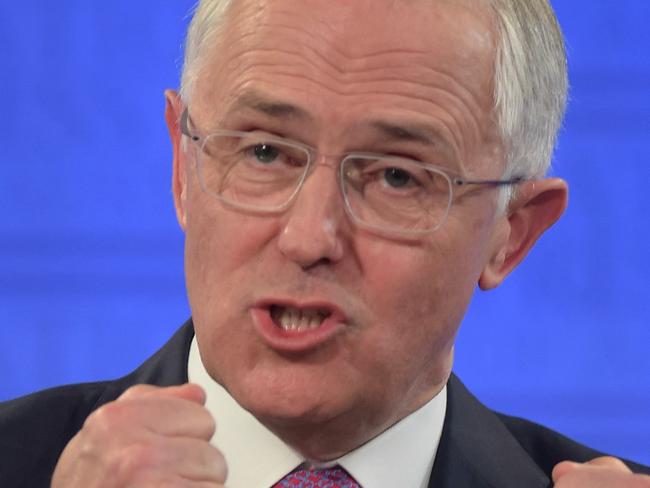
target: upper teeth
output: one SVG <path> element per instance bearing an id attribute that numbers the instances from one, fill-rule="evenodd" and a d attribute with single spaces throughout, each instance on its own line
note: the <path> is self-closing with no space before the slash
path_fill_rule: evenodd
<path id="1" fill-rule="evenodd" d="M 275 306 L 271 308 L 271 314 L 273 319 L 282 329 L 290 331 L 312 329 L 321 325 L 324 320 L 329 314 L 321 310 L 305 309 L 300 309 L 292 307 L 285 307 Z"/>

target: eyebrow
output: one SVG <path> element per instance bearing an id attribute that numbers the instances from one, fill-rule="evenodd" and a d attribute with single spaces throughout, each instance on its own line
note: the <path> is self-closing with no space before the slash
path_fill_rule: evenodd
<path id="1" fill-rule="evenodd" d="M 250 109 L 264 114 L 270 117 L 280 119 L 292 119 L 307 120 L 311 121 L 313 118 L 305 109 L 293 104 L 279 100 L 273 100 L 256 91 L 248 91 L 238 98 L 231 111 L 236 111 L 242 109 Z"/>
<path id="2" fill-rule="evenodd" d="M 441 140 L 442 138 L 438 132 L 427 126 L 415 125 L 400 125 L 382 121 L 373 121 L 370 125 L 391 141 L 400 142 L 417 142 L 429 146 L 436 146 L 436 140 Z"/>

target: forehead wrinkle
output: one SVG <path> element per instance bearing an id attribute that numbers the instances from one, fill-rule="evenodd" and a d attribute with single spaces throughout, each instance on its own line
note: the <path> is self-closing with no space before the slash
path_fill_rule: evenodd
<path id="1" fill-rule="evenodd" d="M 349 42 L 345 36 L 351 29 L 348 21 L 353 20 L 352 25 L 358 32 L 359 25 L 364 26 L 364 19 L 356 16 L 343 19 L 340 29 L 338 23 L 327 22 L 321 18 L 311 19 L 309 23 L 302 22 L 302 16 L 292 9 L 278 9 L 275 13 L 289 18 L 298 19 L 298 25 L 292 25 L 290 20 L 268 17 L 261 27 L 268 27 L 288 31 L 287 38 L 291 40 L 293 45 L 310 49 L 311 42 L 296 43 L 294 33 L 311 41 L 316 40 L 313 44 L 317 49 L 312 48 L 310 53 L 330 63 L 328 56 L 334 55 L 340 58 L 331 63 L 334 70 L 347 71 L 341 65 L 340 61 L 357 61 L 366 62 L 376 57 L 393 54 L 400 56 L 411 54 L 427 56 L 431 54 L 429 50 L 409 46 L 395 47 L 370 46 L 366 43 L 359 43 Z M 471 35 L 471 52 L 464 50 L 455 54 L 463 57 L 484 51 L 484 47 L 489 44 L 490 51 L 493 46 L 493 21 L 489 21 L 489 29 L 484 30 L 485 24 L 466 31 L 462 39 L 457 36 L 451 41 L 451 46 L 459 42 L 465 45 Z M 484 8 L 477 9 L 476 1 L 465 2 L 464 10 L 474 11 L 474 18 L 479 14 L 483 21 L 485 16 Z M 446 14 L 436 18 L 443 25 L 455 19 Z M 389 30 L 389 37 L 394 33 L 390 24 L 383 27 L 382 32 Z M 264 37 L 265 31 L 258 26 L 255 32 Z M 316 28 L 312 25 L 321 25 L 321 29 Z M 422 45 L 422 38 L 417 44 Z M 370 6 L 373 2 L 367 2 Z"/>
<path id="2" fill-rule="evenodd" d="M 266 48 L 253 40 L 257 36 L 264 39 L 266 29 L 258 27 L 254 32 L 244 28 L 245 34 L 240 30 L 239 34 L 240 40 L 247 39 L 241 43 L 232 43 L 242 47 L 241 58 L 247 58 L 262 55 L 273 55 L 280 51 L 295 58 L 297 69 L 301 65 L 315 70 L 342 85 L 341 92 L 350 92 L 354 89 L 346 90 L 345 85 L 350 83 L 352 78 L 362 82 L 382 72 L 407 67 L 429 72 L 428 76 L 415 73 L 413 77 L 431 80 L 432 76 L 444 78 L 453 83 L 458 96 L 467 106 L 472 113 L 480 113 L 492 107 L 481 107 L 472 91 L 463 84 L 454 82 L 455 78 L 447 73 L 442 67 L 427 66 L 426 61 L 427 51 L 403 49 L 383 49 L 355 56 L 338 48 L 338 44 L 319 31 L 306 33 L 304 29 L 267 20 L 262 26 L 279 27 L 290 34 L 286 38 L 291 41 L 282 49 L 274 49 Z M 308 42 L 300 43 L 295 41 L 295 35 L 320 38 L 323 42 L 315 43 Z M 387 76 L 380 81 L 410 82 L 403 79 L 397 79 Z M 298 17 L 292 10 L 281 13 Z M 433 81 L 429 83 L 422 83 L 422 86 L 433 85 Z M 424 59 L 412 60 L 413 56 Z M 322 52 L 327 45 L 327 53 Z M 491 79 L 485 81 L 491 84 Z"/>
<path id="3" fill-rule="evenodd" d="M 415 95 L 410 86 L 406 86 L 399 93 L 391 92 L 387 94 L 395 97 L 391 103 L 395 107 L 376 106 L 380 110 L 393 110 L 396 106 L 403 112 L 394 116 L 389 115 L 381 120 L 388 125 L 406 128 L 410 127 L 420 129 L 424 134 L 429 133 L 441 144 L 449 147 L 456 156 L 464 149 L 464 143 L 456 134 L 462 124 L 458 121 L 458 117 L 452 114 L 446 119 L 433 118 L 429 121 L 413 122 L 408 121 L 407 111 L 404 107 L 405 102 L 411 103 L 419 101 L 423 106 L 435 103 L 424 95 Z M 326 103 L 327 107 L 338 106 L 348 107 L 358 105 L 355 99 L 356 93 L 349 90 L 339 90 L 315 78 L 312 82 L 319 92 L 343 100 L 339 103 Z M 261 86 L 267 84 L 264 79 L 247 78 L 240 80 L 239 86 L 243 93 L 251 86 Z M 366 87 L 357 87 L 356 91 L 370 98 L 374 97 L 383 98 L 388 92 L 377 89 L 370 89 Z M 307 98 L 313 97 L 314 89 L 307 87 L 303 88 L 293 86 L 290 90 L 294 93 L 301 93 Z M 308 109 L 292 103 L 308 114 L 309 122 L 318 122 Z M 275 70 L 273 75 L 280 76 L 294 77 L 295 73 Z M 431 116 L 424 109 L 416 112 L 419 119 Z M 361 108 L 364 114 L 368 113 L 367 107 L 368 99 L 364 98 Z M 277 68 L 276 64 L 268 64 L 269 67 Z M 444 90 L 440 90 L 443 95 L 449 95 Z M 233 95 L 233 100 L 239 97 Z M 437 91 L 439 89 L 428 87 Z M 450 127 L 456 129 L 451 131 Z M 233 111 L 228 110 L 228 114 Z"/>
<path id="4" fill-rule="evenodd" d="M 489 136 L 489 119 L 492 107 L 482 102 L 475 88 L 482 89 L 491 83 L 490 74 L 480 66 L 474 67 L 475 55 L 482 55 L 484 49 L 472 50 L 459 58 L 450 50 L 444 51 L 441 58 L 426 56 L 429 50 L 421 50 L 417 45 L 410 45 L 405 48 L 394 48 L 389 45 L 366 43 L 361 46 L 346 45 L 342 40 L 328 35 L 328 31 L 319 28 L 307 30 L 308 24 L 290 25 L 293 18 L 272 16 L 256 17 L 261 22 L 253 23 L 244 22 L 244 30 L 233 24 L 228 43 L 238 55 L 227 62 L 235 71 L 234 75 L 249 78 L 244 72 L 250 69 L 262 68 L 264 76 L 251 72 L 254 81 L 261 81 L 264 86 L 264 77 L 268 75 L 287 78 L 287 83 L 273 82 L 278 87 L 286 86 L 290 101 L 292 91 L 301 91 L 321 107 L 338 106 L 329 102 L 320 93 L 348 97 L 359 94 L 376 97 L 381 104 L 375 108 L 398 108 L 404 101 L 424 104 L 421 115 L 437 115 L 433 121 L 442 128 L 445 142 L 458 151 L 468 142 L 460 132 L 470 131 L 474 140 Z M 460 76 L 451 64 L 455 61 L 465 65 L 462 72 L 468 80 L 475 79 L 472 84 L 453 82 Z M 297 86 L 294 81 L 296 76 L 309 79 L 311 86 Z M 267 47 L 268 35 L 280 40 L 279 45 Z M 436 106 L 441 97 L 445 97 L 445 110 L 441 113 Z M 352 99 L 341 101 L 342 106 L 348 106 Z M 398 74 L 406 68 L 405 77 Z M 426 110 L 426 105 L 433 106 L 433 110 Z M 493 64 L 486 60 L 489 70 Z M 389 83 L 385 90 L 381 83 Z M 233 38 L 241 42 L 230 42 Z M 384 96 L 391 95 L 391 100 Z"/>
<path id="5" fill-rule="evenodd" d="M 297 50 L 289 49 L 282 49 L 283 53 L 294 58 L 296 62 L 290 65 L 292 71 L 278 71 L 276 63 L 270 62 L 253 63 L 259 67 L 272 67 L 277 74 L 309 76 L 308 69 L 300 69 L 301 65 L 311 68 L 323 76 L 339 85 L 338 89 L 331 87 L 330 89 L 339 93 L 353 93 L 355 83 L 376 82 L 390 82 L 415 85 L 408 88 L 423 89 L 437 89 L 436 85 L 442 85 L 441 80 L 449 82 L 447 86 L 454 86 L 454 96 L 466 106 L 467 111 L 472 114 L 486 113 L 491 112 L 492 107 L 482 107 L 473 91 L 464 84 L 455 82 L 456 78 L 442 68 L 427 66 L 422 63 L 408 62 L 405 58 L 410 52 L 405 50 L 395 50 L 390 52 L 400 54 L 396 58 L 403 62 L 394 65 L 385 63 L 377 67 L 361 66 L 348 66 L 346 70 L 342 67 L 343 63 L 334 61 L 323 55 L 316 49 L 307 48 L 317 57 L 321 60 L 323 64 L 318 63 L 314 56 L 306 56 Z M 415 70 L 411 80 L 389 73 L 392 69 L 405 67 Z M 248 54 L 253 57 L 267 54 L 271 56 L 278 53 L 278 49 L 258 48 Z M 476 126 L 481 125 L 475 120 L 471 122 Z M 313 82 L 319 83 L 313 76 Z M 485 81 L 491 84 L 491 79 Z M 245 53 L 243 57 L 249 57 Z"/>
<path id="6" fill-rule="evenodd" d="M 322 50 L 326 50 L 342 58 L 352 61 L 369 59 L 387 54 L 397 54 L 399 55 L 411 52 L 415 54 L 426 54 L 425 50 L 416 49 L 394 48 L 378 48 L 374 50 L 367 50 L 362 52 L 360 48 L 357 53 L 353 53 L 356 44 L 344 43 L 345 49 L 339 46 L 340 42 L 336 42 L 338 38 L 337 34 L 330 23 L 320 19 L 316 19 L 312 22 L 321 26 L 328 34 L 321 33 L 321 29 L 311 27 L 307 30 L 305 23 L 301 21 L 302 17 L 293 9 L 277 10 L 276 14 L 299 19 L 299 26 L 296 26 L 285 20 L 281 19 L 266 20 L 260 23 L 256 28 L 255 32 L 263 36 L 265 32 L 259 27 L 279 28 L 289 32 L 288 39 L 294 39 L 291 33 L 296 33 L 300 36 L 305 37 L 311 40 L 316 39 L 316 44 Z M 327 57 L 315 50 L 311 53 L 323 58 L 324 61 L 328 62 Z M 335 62 L 332 67 L 338 70 L 338 66 Z M 355 17 L 354 21 L 356 25 L 360 19 Z M 300 46 L 307 47 L 307 44 Z M 295 39 L 291 42 L 295 43 Z"/>
<path id="7" fill-rule="evenodd" d="M 241 57 L 248 58 L 263 54 L 273 55 L 281 52 L 294 58 L 307 67 L 317 70 L 328 71 L 345 76 L 366 72 L 384 71 L 414 66 L 414 62 L 406 58 L 410 56 L 427 56 L 424 52 L 413 50 L 401 49 L 379 50 L 370 54 L 365 54 L 354 57 L 335 52 L 324 54 L 319 48 L 306 45 L 300 45 L 294 39 L 288 46 L 281 48 L 267 48 L 261 45 L 249 46 L 241 52 Z M 390 62 L 383 58 L 390 56 Z M 423 69 L 425 66 L 420 65 Z"/>
<path id="8" fill-rule="evenodd" d="M 375 119 L 371 119 L 370 124 L 386 123 L 388 130 L 392 126 L 399 130 L 404 129 L 414 132 L 408 136 L 414 136 L 417 140 L 419 135 L 424 136 L 423 143 L 448 152 L 462 168 L 466 161 L 460 156 L 466 152 L 466 145 L 464 139 L 458 135 L 461 124 L 453 115 L 445 119 L 431 117 L 429 112 L 418 107 L 417 109 L 404 107 L 407 103 L 403 103 L 398 112 L 390 111 L 384 115 L 378 115 Z M 397 96 L 405 102 L 412 102 L 419 99 L 423 105 L 432 104 L 431 100 L 424 97 L 414 96 L 410 94 Z M 368 92 L 369 95 L 383 96 L 383 92 Z M 346 107 L 354 107 L 358 105 L 353 102 L 346 105 Z M 395 135 L 400 136 L 397 132 L 389 135 Z M 364 104 L 360 104 L 362 109 Z"/>
<path id="9" fill-rule="evenodd" d="M 355 70 L 343 70 L 331 63 L 326 58 L 322 60 L 329 64 L 344 77 L 338 77 L 330 72 L 322 71 L 311 58 L 306 58 L 297 52 L 282 51 L 295 58 L 297 62 L 292 64 L 284 63 L 287 67 L 280 67 L 277 63 L 270 61 L 253 63 L 254 67 L 272 68 L 274 74 L 290 76 L 300 75 L 311 78 L 308 71 L 300 68 L 299 63 L 308 65 L 317 70 L 324 76 L 340 85 L 340 89 L 329 88 L 339 94 L 352 94 L 355 90 L 354 85 L 361 83 L 381 83 L 388 82 L 413 85 L 417 88 L 438 91 L 451 94 L 448 89 L 439 89 L 436 85 L 442 84 L 431 79 L 435 77 L 450 81 L 457 93 L 452 93 L 466 105 L 468 110 L 473 113 L 478 113 L 483 110 L 470 89 L 459 83 L 455 83 L 455 78 L 443 70 L 420 65 L 416 69 L 424 71 L 430 76 L 414 76 L 418 81 L 389 74 L 379 77 L 375 75 L 396 68 L 403 67 L 399 65 L 373 68 L 359 68 Z M 278 50 L 268 49 L 258 49 L 257 54 L 275 54 Z M 318 79 L 312 78 L 312 82 L 323 84 Z M 403 64 L 412 68 L 413 64 L 405 63 Z"/>
<path id="10" fill-rule="evenodd" d="M 493 32 L 491 20 L 486 31 L 480 25 L 476 31 L 472 30 L 474 42 L 479 36 L 481 43 L 472 42 L 469 51 L 462 51 L 459 58 L 450 51 L 446 54 L 452 57 L 442 57 L 436 66 L 432 66 L 431 53 L 427 50 L 402 48 L 398 49 L 388 48 L 370 50 L 353 52 L 356 45 L 348 45 L 333 41 L 327 34 L 335 30 L 322 21 L 317 19 L 328 30 L 312 29 L 309 33 L 310 37 L 322 41 L 315 43 L 300 43 L 301 52 L 294 52 L 300 62 L 341 84 L 340 91 L 351 94 L 354 90 L 351 81 L 363 81 L 391 70 L 406 67 L 417 70 L 412 73 L 412 80 L 398 79 L 383 76 L 380 81 L 392 81 L 415 84 L 417 89 L 418 80 L 422 80 L 421 87 L 429 88 L 442 83 L 435 78 L 449 82 L 448 86 L 455 87 L 452 95 L 459 100 L 453 104 L 459 108 L 454 116 L 468 120 L 473 130 L 480 134 L 483 140 L 491 139 L 493 106 L 492 92 L 493 60 L 484 56 L 492 56 Z M 471 85 L 458 81 L 459 74 L 446 64 L 450 62 L 465 64 L 464 72 L 469 80 L 475 80 Z M 301 28 L 287 27 L 287 31 L 294 31 L 300 35 L 305 34 Z M 481 103 L 481 95 L 485 92 L 489 93 L 488 103 Z M 464 8 L 476 11 L 477 5 L 470 1 Z M 460 109 L 459 104 L 464 104 L 469 116 L 464 117 Z M 295 43 L 290 45 L 292 50 L 299 46 Z"/>
<path id="11" fill-rule="evenodd" d="M 408 55 L 418 55 L 428 57 L 429 51 L 421 49 L 395 48 L 378 48 L 373 52 L 366 43 L 366 52 L 353 53 L 354 48 L 360 48 L 356 44 L 343 42 L 337 35 L 338 30 L 322 19 L 309 19 L 309 22 L 303 22 L 303 17 L 294 8 L 286 8 L 280 3 L 275 4 L 276 8 L 273 12 L 265 2 L 255 2 L 255 22 L 250 22 L 250 18 L 244 18 L 243 29 L 236 29 L 243 26 L 240 22 L 234 22 L 233 29 L 230 29 L 230 34 L 237 33 L 240 42 L 228 43 L 233 47 L 241 45 L 243 57 L 249 52 L 257 50 L 263 52 L 269 33 L 275 39 L 279 38 L 277 30 L 289 32 L 286 38 L 291 49 L 284 51 L 288 54 L 294 54 L 304 64 L 318 69 L 316 58 L 320 60 L 334 72 L 346 75 L 372 70 L 367 66 L 375 58 L 390 56 L 401 62 L 388 65 L 385 59 L 381 59 L 377 70 L 413 66 L 413 62 L 405 61 Z M 466 1 L 463 9 L 477 10 L 476 1 Z M 295 34 L 310 41 L 317 39 L 321 42 L 297 42 Z M 258 42 L 253 42 L 245 46 L 247 38 L 257 38 Z M 314 24 L 322 26 L 322 29 L 308 27 Z M 422 68 L 431 68 L 420 62 Z M 275 49 L 266 49 L 271 54 Z M 293 25 L 298 18 L 298 26 Z M 344 17 L 341 21 L 351 20 Z M 345 5 L 337 7 L 345 9 Z M 468 53 L 463 52 L 463 57 Z M 443 22 L 450 20 L 446 18 Z M 356 66 L 362 64 L 361 68 Z"/>
<path id="12" fill-rule="evenodd" d="M 384 121 L 388 124 L 401 127 L 416 127 L 430 133 L 438 142 L 438 146 L 447 147 L 459 162 L 468 142 L 460 135 L 461 127 L 475 127 L 480 138 L 482 134 L 475 119 L 471 119 L 471 126 L 467 126 L 467 119 L 465 110 L 450 108 L 449 103 L 443 117 L 430 115 L 438 105 L 431 97 L 417 93 L 409 83 L 402 87 L 398 92 L 392 91 L 387 92 L 376 86 L 357 86 L 344 90 L 337 89 L 317 78 L 310 81 L 310 86 L 303 86 L 275 81 L 269 85 L 268 76 L 262 76 L 257 75 L 241 77 L 232 91 L 226 106 L 236 105 L 238 98 L 251 89 L 258 90 L 263 96 L 273 100 L 277 95 L 277 87 L 283 85 L 290 87 L 289 96 L 290 104 L 306 113 L 308 118 L 314 129 L 336 123 L 341 111 L 335 107 L 343 107 L 346 113 L 351 113 L 352 106 L 367 118 L 361 117 L 354 125 L 371 122 L 373 113 L 369 113 L 367 106 L 372 106 L 376 120 Z M 266 66 L 273 69 L 273 75 L 279 78 L 286 77 L 294 80 L 295 72 L 278 69 L 277 64 L 271 63 Z M 318 93 L 319 106 L 305 105 L 294 100 L 314 100 L 314 93 Z M 434 87 L 427 86 L 427 90 L 439 92 L 438 96 L 443 96 L 456 101 L 447 91 Z M 390 105 L 386 105 L 385 95 L 391 95 Z M 326 111 L 318 119 L 315 114 L 321 112 L 324 106 Z M 226 107 L 226 116 L 234 111 Z M 287 100 L 284 95 L 280 93 L 280 101 Z M 357 98 L 358 93 L 363 93 L 363 100 Z M 301 98 L 296 98 L 295 94 L 300 94 Z M 372 102 L 376 97 L 378 104 Z M 427 108 L 432 105 L 431 111 Z"/>

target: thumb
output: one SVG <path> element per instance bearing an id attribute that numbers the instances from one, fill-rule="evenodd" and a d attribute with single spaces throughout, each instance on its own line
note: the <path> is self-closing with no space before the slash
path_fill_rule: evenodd
<path id="1" fill-rule="evenodd" d="M 581 464 L 575 462 L 569 461 L 564 461 L 559 463 L 553 468 L 552 475 L 552 479 L 554 483 Z"/>

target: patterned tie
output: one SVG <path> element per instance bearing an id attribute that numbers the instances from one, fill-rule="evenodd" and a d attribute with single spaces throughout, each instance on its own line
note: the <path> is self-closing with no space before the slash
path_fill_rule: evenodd
<path id="1" fill-rule="evenodd" d="M 290 473 L 271 488 L 361 488 L 359 484 L 343 469 L 338 466 L 325 469 L 299 469 Z"/>

